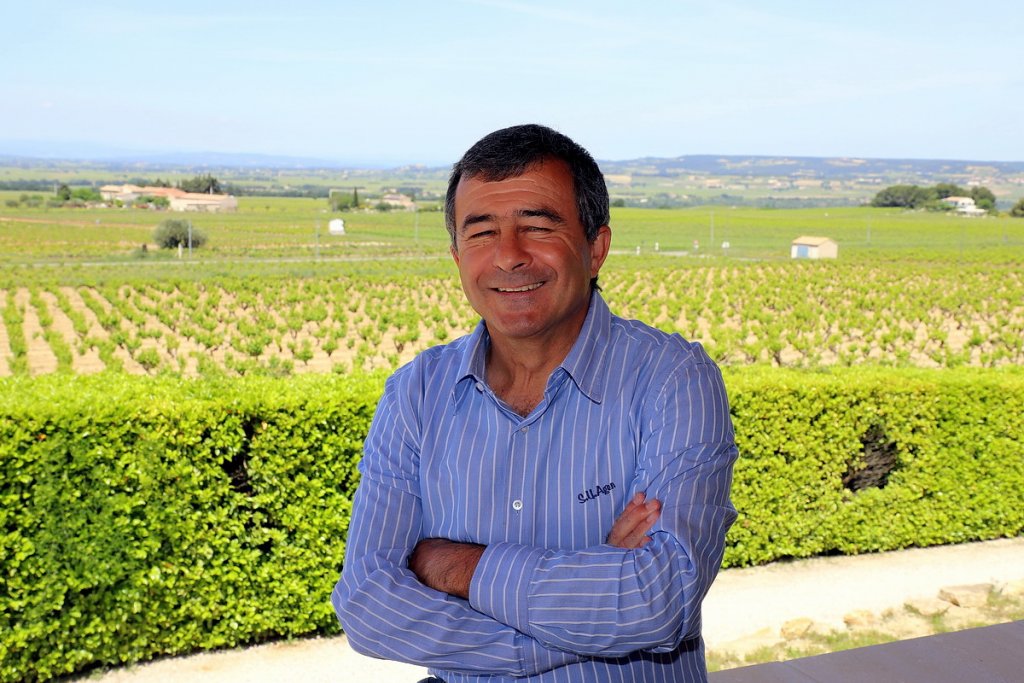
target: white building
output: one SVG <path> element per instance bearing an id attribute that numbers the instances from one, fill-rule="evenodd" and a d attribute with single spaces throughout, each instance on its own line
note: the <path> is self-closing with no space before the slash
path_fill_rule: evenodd
<path id="1" fill-rule="evenodd" d="M 791 258 L 808 258 L 812 259 L 831 258 L 837 258 L 838 254 L 838 246 L 836 242 L 831 239 L 826 237 L 806 236 L 802 236 L 793 240 L 791 246 Z"/>
<path id="2" fill-rule="evenodd" d="M 953 206 L 956 212 L 964 215 L 973 216 L 984 215 L 986 211 L 977 207 L 974 198 L 958 196 L 949 196 L 942 200 L 944 202 Z"/>
<path id="3" fill-rule="evenodd" d="M 174 211 L 191 211 L 224 212 L 237 210 L 238 206 L 237 198 L 230 195 L 195 193 L 183 193 L 177 196 L 170 196 L 169 201 L 169 208 Z"/>

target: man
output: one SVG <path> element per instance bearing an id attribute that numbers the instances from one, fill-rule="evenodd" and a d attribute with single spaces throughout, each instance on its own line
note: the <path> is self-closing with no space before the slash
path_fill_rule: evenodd
<path id="1" fill-rule="evenodd" d="M 595 283 L 610 246 L 608 193 L 593 157 L 568 138 L 543 126 L 523 125 L 497 131 L 477 142 L 452 169 L 445 213 L 464 293 L 483 319 L 472 334 L 424 352 L 389 378 L 366 441 L 343 573 L 331 599 L 351 645 L 363 654 L 421 664 L 446 683 L 477 681 L 703 681 L 706 677 L 699 607 L 720 565 L 725 533 L 736 516 L 728 495 L 736 450 L 721 374 L 699 345 L 611 315 Z"/>

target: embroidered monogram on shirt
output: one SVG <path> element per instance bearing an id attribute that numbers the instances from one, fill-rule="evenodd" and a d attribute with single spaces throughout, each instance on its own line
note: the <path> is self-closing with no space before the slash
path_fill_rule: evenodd
<path id="1" fill-rule="evenodd" d="M 608 495 L 616 488 L 616 484 L 613 482 L 605 485 L 598 485 L 578 494 L 577 499 L 580 504 L 599 498 L 602 495 Z"/>

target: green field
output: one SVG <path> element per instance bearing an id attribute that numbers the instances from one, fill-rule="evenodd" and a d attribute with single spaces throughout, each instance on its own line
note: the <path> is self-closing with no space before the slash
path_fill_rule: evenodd
<path id="1" fill-rule="evenodd" d="M 613 251 L 642 255 L 771 260 L 788 259 L 790 240 L 802 235 L 828 236 L 838 242 L 843 262 L 866 260 L 961 260 L 1005 263 L 1018 259 L 1024 248 L 1024 221 L 1007 217 L 967 218 L 950 214 L 858 207 L 819 209 L 773 209 L 701 207 L 688 209 L 649 209 L 621 208 L 612 210 Z M 242 197 L 236 213 L 186 215 L 210 238 L 206 248 L 191 255 L 196 260 L 263 258 L 327 258 L 357 255 L 444 254 L 448 244 L 440 210 L 379 212 L 374 210 L 330 213 L 324 199 Z M 130 209 L 19 208 L 0 208 L 0 264 L 118 260 L 130 259 L 143 244 L 151 246 L 155 226 L 170 215 L 165 212 Z M 329 236 L 326 224 L 333 218 L 345 219 L 347 235 Z M 25 193 L 0 192 L 1 201 Z M 149 258 L 162 257 L 150 248 Z"/>

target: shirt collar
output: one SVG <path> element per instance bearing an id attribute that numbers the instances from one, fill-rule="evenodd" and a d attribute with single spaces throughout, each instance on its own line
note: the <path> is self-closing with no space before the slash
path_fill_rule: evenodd
<path id="1" fill-rule="evenodd" d="M 486 355 L 489 344 L 489 336 L 485 323 L 481 320 L 470 335 L 464 339 L 465 343 L 462 348 L 458 363 L 455 384 L 453 388 L 453 398 L 457 396 L 457 390 L 465 382 L 484 382 L 486 362 Z"/>
<path id="2" fill-rule="evenodd" d="M 600 294 L 596 290 L 592 292 L 588 313 L 577 339 L 559 367 L 569 375 L 582 393 L 596 403 L 602 403 L 604 395 L 607 375 L 606 369 L 607 351 L 611 335 L 611 313 Z M 453 394 L 457 395 L 457 389 L 466 380 L 485 382 L 486 355 L 490 342 L 485 323 L 481 320 L 466 340 L 459 362 Z"/>
<path id="3" fill-rule="evenodd" d="M 597 404 L 603 401 L 607 376 L 606 368 L 608 347 L 611 337 L 611 312 L 597 290 L 592 292 L 588 313 L 576 342 L 560 366 L 573 380 L 581 392 Z"/>

